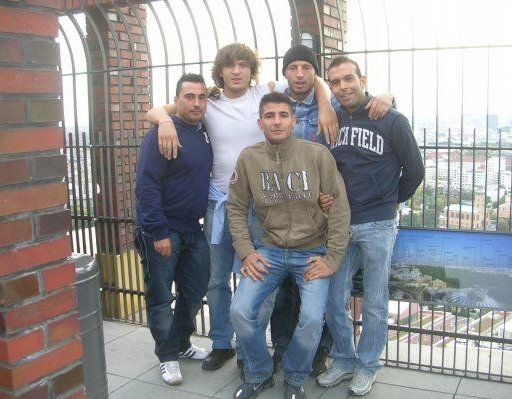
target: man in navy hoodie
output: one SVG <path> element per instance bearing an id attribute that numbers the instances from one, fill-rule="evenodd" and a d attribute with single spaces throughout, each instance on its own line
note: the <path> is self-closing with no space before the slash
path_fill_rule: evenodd
<path id="1" fill-rule="evenodd" d="M 333 348 L 331 352 L 334 361 L 331 367 L 317 378 L 317 382 L 323 387 L 332 387 L 345 380 L 351 380 L 349 390 L 356 395 L 364 395 L 370 391 L 377 372 L 380 368 L 379 358 L 386 344 L 389 293 L 388 288 L 388 277 L 397 228 L 396 217 L 398 205 L 411 197 L 423 179 L 424 169 L 421 155 L 409 123 L 403 115 L 393 110 L 380 119 L 371 121 L 365 106 L 371 98 L 365 94 L 366 79 L 361 74 L 358 64 L 347 57 L 340 56 L 333 59 L 328 70 L 328 78 L 332 92 L 343 108 L 338 114 L 340 131 L 337 141 L 330 146 L 345 182 L 351 213 L 350 238 L 348 250 L 339 271 L 331 280 L 325 320 L 333 337 Z M 353 338 L 353 326 L 348 305 L 353 277 L 360 267 L 363 271 L 364 300 L 363 307 L 362 332 L 356 350 Z"/>
<path id="2" fill-rule="evenodd" d="M 135 244 L 143 265 L 146 293 L 147 315 L 149 327 L 155 342 L 155 352 L 160 362 L 161 376 L 165 383 L 172 385 L 180 384 L 182 380 L 178 359 L 184 357 L 203 360 L 208 354 L 204 349 L 191 345 L 190 337 L 194 330 L 195 317 L 206 293 L 209 279 L 209 255 L 207 242 L 199 222 L 205 215 L 208 199 L 209 180 L 213 157 L 209 138 L 201 121 L 206 110 L 207 102 L 206 87 L 202 77 L 195 74 L 185 74 L 178 80 L 175 101 L 178 110 L 172 119 L 180 141 L 183 145 L 176 159 L 167 160 L 159 151 L 157 133 L 154 127 L 142 140 L 137 168 Z M 173 281 L 176 287 L 177 298 L 170 292 Z M 174 311 L 170 307 L 175 300 Z"/>

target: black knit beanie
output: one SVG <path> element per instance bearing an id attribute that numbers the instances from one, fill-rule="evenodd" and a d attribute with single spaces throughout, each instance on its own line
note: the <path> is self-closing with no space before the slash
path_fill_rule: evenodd
<path id="1" fill-rule="evenodd" d="M 283 65 L 282 72 L 284 76 L 285 71 L 289 64 L 296 61 L 305 61 L 310 63 L 313 67 L 317 75 L 319 74 L 319 69 L 316 57 L 312 50 L 308 47 L 304 45 L 300 44 L 292 47 L 286 52 L 283 58 Z"/>

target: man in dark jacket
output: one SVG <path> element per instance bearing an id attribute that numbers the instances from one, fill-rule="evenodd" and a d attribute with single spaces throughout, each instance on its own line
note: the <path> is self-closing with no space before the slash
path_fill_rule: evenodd
<path id="1" fill-rule="evenodd" d="M 409 123 L 404 116 L 393 110 L 379 120 L 371 120 L 365 107 L 370 99 L 365 93 L 365 77 L 361 76 L 359 66 L 351 59 L 341 56 L 334 58 L 328 69 L 329 82 L 332 92 L 343 108 L 339 113 L 340 134 L 331 148 L 338 167 L 344 179 L 351 210 L 350 238 L 348 250 L 339 271 L 331 280 L 326 318 L 334 343 L 331 353 L 334 360 L 331 368 L 317 378 L 317 382 L 323 387 L 331 387 L 344 380 L 351 380 L 349 390 L 356 395 L 364 395 L 370 391 L 380 366 L 379 357 L 386 343 L 389 293 L 388 288 L 388 276 L 396 232 L 396 214 L 398 205 L 411 197 L 425 176 L 421 155 Z M 356 351 L 353 339 L 353 326 L 348 305 L 353 277 L 359 268 L 363 269 L 364 298 L 363 307 L 363 327 Z"/>
<path id="2" fill-rule="evenodd" d="M 175 101 L 178 113 L 171 117 L 183 146 L 176 159 L 167 160 L 159 151 L 156 129 L 152 129 L 142 140 L 137 170 L 135 243 L 143 265 L 146 293 L 148 323 L 155 342 L 155 353 L 159 359 L 162 380 L 169 385 L 181 384 L 182 380 L 178 359 L 184 357 L 202 360 L 209 354 L 203 349 L 191 345 L 190 337 L 194 330 L 194 320 L 206 292 L 209 279 L 209 258 L 207 242 L 199 222 L 205 215 L 208 198 L 209 181 L 212 164 L 212 152 L 206 131 L 201 121 L 206 110 L 206 87 L 202 77 L 194 74 L 185 74 L 178 80 Z M 170 287 L 175 282 L 178 295 L 173 312 L 170 304 L 175 300 Z"/>

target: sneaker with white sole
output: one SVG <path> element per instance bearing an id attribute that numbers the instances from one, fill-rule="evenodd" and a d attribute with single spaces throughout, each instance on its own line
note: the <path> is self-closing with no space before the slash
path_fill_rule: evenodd
<path id="1" fill-rule="evenodd" d="M 367 394 L 372 388 L 372 386 L 376 378 L 375 374 L 371 375 L 360 372 L 356 372 L 354 376 L 349 385 L 349 389 L 353 394 L 357 396 L 361 396 Z"/>
<path id="2" fill-rule="evenodd" d="M 179 353 L 179 357 L 182 358 L 188 358 L 196 360 L 203 360 L 208 356 L 208 352 L 205 349 L 192 344 L 186 351 L 182 351 Z"/>
<path id="3" fill-rule="evenodd" d="M 285 388 L 284 399 L 306 399 L 306 395 L 305 390 L 303 385 L 297 386 L 289 384 L 285 381 Z"/>
<path id="4" fill-rule="evenodd" d="M 160 363 L 161 378 L 166 384 L 171 385 L 177 385 L 182 383 L 182 376 L 179 365 L 178 361 L 168 361 Z"/>
<path id="5" fill-rule="evenodd" d="M 354 373 L 353 371 L 337 366 L 334 363 L 328 370 L 319 375 L 316 379 L 317 382 L 320 386 L 328 388 L 334 387 L 343 381 L 349 380 L 353 377 Z"/>
<path id="6" fill-rule="evenodd" d="M 233 395 L 233 399 L 253 399 L 257 397 L 261 392 L 268 388 L 272 387 L 274 384 L 273 376 L 271 376 L 262 382 L 258 383 L 251 383 L 245 382 L 236 388 L 235 392 Z"/>

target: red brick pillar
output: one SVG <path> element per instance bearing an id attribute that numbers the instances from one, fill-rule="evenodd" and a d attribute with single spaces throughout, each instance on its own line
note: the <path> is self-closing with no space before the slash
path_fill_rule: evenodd
<path id="1" fill-rule="evenodd" d="M 136 176 L 137 145 L 150 125 L 145 119 L 145 113 L 150 109 L 148 51 L 144 33 L 146 22 L 146 5 L 134 5 L 126 7 L 108 9 L 104 12 L 96 7 L 90 7 L 87 22 L 87 41 L 91 54 L 91 66 L 93 71 L 107 71 L 105 72 L 92 74 L 95 127 L 94 135 L 100 149 L 96 154 L 96 174 L 100 188 L 98 202 L 98 216 L 110 221 L 108 226 L 98 223 L 100 262 L 105 285 L 104 296 L 104 308 L 108 315 L 118 318 L 125 318 L 139 307 L 139 298 L 130 292 L 143 290 L 142 272 L 136 259 L 133 243 L 133 223 L 127 222 L 135 217 L 133 210 L 135 203 L 134 193 Z"/>
<path id="2" fill-rule="evenodd" d="M 58 33 L 58 20 L 54 10 L 61 5 L 59 0 L 26 0 L 22 2 L 3 2 L 0 6 L 0 398 L 84 398 L 81 339 L 77 336 L 80 329 L 77 309 L 75 288 L 71 285 L 75 280 L 74 265 L 66 262 L 71 250 L 69 237 L 65 234 L 71 221 L 65 206 L 67 200 L 67 188 L 64 179 L 66 172 L 66 159 L 61 153 L 63 146 L 63 130 L 58 126 L 62 116 L 61 91 L 61 76 L 57 68 L 59 51 L 55 39 Z"/>
<path id="3" fill-rule="evenodd" d="M 315 51 L 323 55 L 323 71 L 329 66 L 328 59 L 332 58 L 331 54 L 338 54 L 343 51 L 343 47 L 347 31 L 347 0 L 297 0 L 296 3 L 299 20 L 300 31 L 312 34 L 316 39 Z M 296 41 L 301 40 L 294 25 L 292 31 Z"/>

